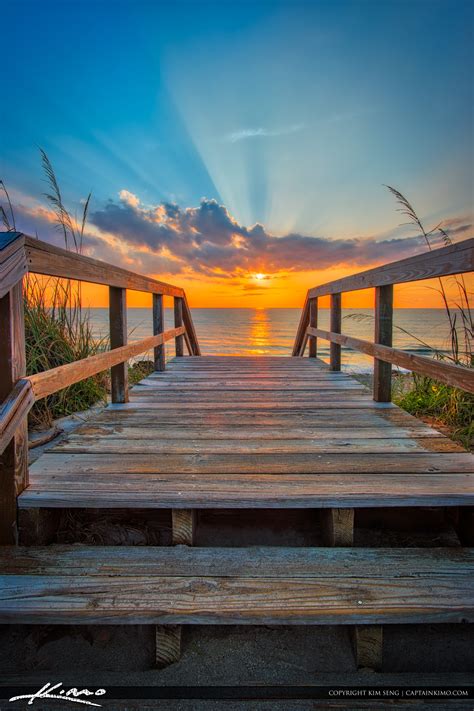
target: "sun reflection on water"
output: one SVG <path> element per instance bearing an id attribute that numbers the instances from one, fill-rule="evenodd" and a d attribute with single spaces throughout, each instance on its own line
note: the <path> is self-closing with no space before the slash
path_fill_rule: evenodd
<path id="1" fill-rule="evenodd" d="M 249 353 L 255 355 L 262 355 L 270 352 L 270 348 L 271 344 L 270 339 L 270 320 L 268 312 L 265 308 L 260 309 L 255 309 L 251 321 L 251 328 L 249 336 Z"/>

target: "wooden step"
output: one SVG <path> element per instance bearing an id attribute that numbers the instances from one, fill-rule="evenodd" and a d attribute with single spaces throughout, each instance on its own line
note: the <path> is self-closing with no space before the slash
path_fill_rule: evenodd
<path id="1" fill-rule="evenodd" d="M 112 547 L 51 546 L 40 548 L 3 547 L 0 551 L 0 623 L 69 623 L 152 624 L 332 624 L 366 625 L 408 623 L 474 622 L 474 550 L 458 548 L 419 549 L 289 548 L 262 548 Z"/>

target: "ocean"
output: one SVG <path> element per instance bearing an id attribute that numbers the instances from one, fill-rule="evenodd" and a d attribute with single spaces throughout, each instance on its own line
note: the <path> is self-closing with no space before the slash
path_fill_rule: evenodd
<path id="1" fill-rule="evenodd" d="M 251 308 L 192 308 L 192 314 L 202 353 L 211 355 L 261 355 L 290 356 L 301 312 L 298 308 L 255 309 Z M 445 312 L 441 309 L 394 309 L 394 346 L 421 355 L 432 355 L 431 347 L 444 352 L 449 346 L 449 329 Z M 342 333 L 373 341 L 374 313 L 373 309 L 343 309 Z M 128 308 L 128 322 L 129 340 L 137 340 L 152 335 L 152 319 L 151 308 Z M 343 348 L 342 353 L 342 366 L 345 371 L 366 372 L 372 369 L 373 359 L 363 354 Z M 108 308 L 90 308 L 90 314 L 94 332 L 97 337 L 106 336 L 108 332 Z M 319 327 L 329 330 L 329 309 L 319 309 Z M 318 356 L 325 360 L 329 359 L 329 343 L 318 339 Z M 173 327 L 173 311 L 165 308 L 165 328 Z M 174 344 L 169 342 L 166 349 L 168 358 L 174 356 Z"/>

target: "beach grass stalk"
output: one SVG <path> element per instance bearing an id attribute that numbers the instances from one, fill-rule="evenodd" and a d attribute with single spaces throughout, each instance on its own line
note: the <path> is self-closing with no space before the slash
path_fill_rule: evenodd
<path id="1" fill-rule="evenodd" d="M 408 387 L 394 388 L 393 401 L 413 415 L 431 418 L 448 426 L 454 439 L 460 441 L 466 448 L 474 447 L 474 395 L 424 376 L 413 373 L 408 378 Z M 446 350 L 441 351 L 424 343 L 431 351 L 433 357 L 470 368 L 474 367 L 474 353 L 473 349 L 474 325 L 471 301 L 472 295 L 469 291 L 463 274 L 450 277 L 439 278 L 434 288 L 441 297 L 448 326 L 448 342 Z M 434 248 L 433 241 L 436 237 L 446 246 L 452 245 L 452 240 L 440 224 L 427 230 L 412 205 L 401 192 L 390 186 L 386 186 L 397 202 L 398 209 L 421 234 L 429 251 Z M 450 299 L 448 295 L 447 283 L 454 286 L 455 297 Z M 417 340 L 416 335 L 404 332 Z"/>

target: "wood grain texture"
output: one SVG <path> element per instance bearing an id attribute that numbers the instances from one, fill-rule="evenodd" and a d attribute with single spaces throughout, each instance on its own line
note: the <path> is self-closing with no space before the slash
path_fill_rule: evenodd
<path id="1" fill-rule="evenodd" d="M 474 501 L 474 459 L 433 430 L 390 403 L 376 403 L 347 375 L 329 372 L 317 359 L 277 358 L 178 357 L 172 360 L 164 373 L 151 377 L 132 390 L 130 403 L 112 405 L 38 460 L 31 468 L 31 487 L 18 499 L 21 509 L 51 507 L 198 509 L 206 508 L 311 508 L 346 509 L 387 506 L 470 506 Z M 308 372 L 308 390 L 291 390 L 291 369 Z M 232 377 L 232 364 L 241 371 Z"/>
<path id="2" fill-rule="evenodd" d="M 15 285 L 19 283 L 27 272 L 27 263 L 24 239 L 22 233 L 10 232 L 0 233 L 0 298 L 3 298 Z"/>
<path id="3" fill-rule="evenodd" d="M 298 327 L 292 352 L 292 357 L 297 357 L 301 355 L 304 339 L 305 341 L 306 330 L 309 324 L 309 301 L 308 297 L 306 297 L 302 310 Z"/>
<path id="4" fill-rule="evenodd" d="M 330 307 L 330 327 L 332 332 L 341 333 L 342 301 L 340 293 L 331 294 Z M 341 348 L 339 344 L 331 340 L 330 347 L 330 362 L 329 367 L 331 371 L 341 371 Z M 313 335 L 316 329 L 312 329 L 311 334 L 307 331 L 308 335 Z"/>
<path id="5" fill-rule="evenodd" d="M 0 623 L 30 623 L 195 624 L 378 624 L 474 621 L 474 597 L 472 593 L 473 552 L 466 549 L 293 549 L 207 549 L 132 547 L 82 549 L 78 547 L 60 548 L 61 565 L 54 569 L 55 547 L 39 554 L 39 564 L 35 564 L 35 550 L 11 549 L 1 550 Z M 84 567 L 89 556 L 97 565 Z"/>
<path id="6" fill-rule="evenodd" d="M 377 286 L 375 292 L 375 324 L 374 343 L 391 347 L 393 335 L 393 285 Z M 373 392 L 374 400 L 380 402 L 391 402 L 392 378 L 392 365 L 375 357 L 374 362 L 374 377 Z"/>
<path id="7" fill-rule="evenodd" d="M 41 274 L 112 286 L 122 288 L 180 297 L 184 295 L 183 289 L 109 264 L 89 257 L 60 248 L 25 235 L 25 244 L 29 271 Z"/>
<path id="8" fill-rule="evenodd" d="M 164 331 L 164 314 L 163 295 L 159 294 L 153 294 L 153 334 L 158 335 Z M 165 370 L 165 363 L 166 359 L 165 350 L 165 345 L 164 343 L 154 347 L 154 363 L 155 371 L 161 372 Z"/>
<path id="9" fill-rule="evenodd" d="M 34 398 L 30 382 L 22 379 L 17 382 L 8 396 L 0 406 L 0 454 L 2 454 L 14 436 L 18 428 L 21 427 L 25 420 L 29 411 L 34 403 Z"/>
<path id="10" fill-rule="evenodd" d="M 356 665 L 358 669 L 370 669 L 374 671 L 381 671 L 383 660 L 383 627 L 379 625 L 357 625 L 351 629 Z"/>
<path id="11" fill-rule="evenodd" d="M 175 296 L 174 301 L 174 319 L 175 329 L 179 329 L 183 327 L 183 299 Z M 184 354 L 184 340 L 182 335 L 177 335 L 175 341 L 175 348 L 176 356 L 181 358 Z"/>
<path id="12" fill-rule="evenodd" d="M 375 357 L 383 361 L 397 365 L 455 387 L 474 393 L 474 374 L 473 369 L 447 363 L 386 346 L 372 343 L 361 339 L 319 329 L 308 329 L 309 335 L 314 335 L 330 341 L 362 352 Z"/>
<path id="13" fill-rule="evenodd" d="M 19 508 L 175 508 L 184 506 L 188 508 L 291 508 L 437 506 L 474 506 L 474 475 L 453 472 L 447 475 L 417 473 L 398 475 L 391 480 L 382 474 L 354 474 L 345 478 L 334 474 L 319 475 L 297 474 L 280 475 L 258 474 L 147 474 L 146 470 L 134 474 L 126 467 L 116 468 L 115 475 L 100 472 L 67 474 L 42 474 L 32 473 L 30 487 L 19 496 Z"/>
<path id="14" fill-rule="evenodd" d="M 366 453 L 382 455 L 388 451 L 393 453 L 426 452 L 427 443 L 422 439 L 382 439 L 378 438 L 312 439 L 279 439 L 269 438 L 261 440 L 257 438 L 250 439 L 233 437 L 217 439 L 179 438 L 158 439 L 154 430 L 155 438 L 145 438 L 131 437 L 127 439 L 116 437 L 73 435 L 56 446 L 54 452 L 113 454 L 151 454 L 155 455 L 172 454 L 199 454 L 204 450 L 209 454 L 282 454 L 301 453 L 332 454 L 340 452 L 349 453 Z M 431 451 L 445 451 L 444 439 L 440 437 L 430 444 Z M 463 451 L 461 447 L 454 445 L 453 451 Z"/>
<path id="15" fill-rule="evenodd" d="M 127 345 L 127 316 L 126 289 L 115 287 L 109 287 L 109 312 L 110 346 L 111 351 Z M 111 367 L 111 399 L 113 403 L 123 403 L 128 402 L 129 397 L 128 380 L 128 363 L 125 361 Z"/>
<path id="16" fill-rule="evenodd" d="M 317 329 L 318 323 L 318 298 L 310 299 L 309 306 L 309 326 Z M 309 358 L 317 358 L 317 341 L 316 337 L 310 337 L 309 340 Z"/>
<path id="17" fill-rule="evenodd" d="M 469 272 L 474 270 L 474 237 L 447 247 L 444 247 L 391 263 L 312 288 L 308 292 L 308 298 L 358 290 L 372 287 L 411 282 L 437 277 Z"/>
<path id="18" fill-rule="evenodd" d="M 330 508 L 321 511 L 322 521 L 322 533 L 325 544 L 332 547 L 345 547 L 353 545 L 354 533 L 354 509 L 348 508 Z"/>
<path id="19" fill-rule="evenodd" d="M 172 339 L 185 331 L 182 329 L 170 329 L 161 334 L 149 337 L 96 355 L 31 376 L 26 377 L 31 382 L 36 401 L 73 384 L 149 350 L 160 344 Z"/>
<path id="20" fill-rule="evenodd" d="M 17 496 L 28 484 L 28 462 L 27 407 L 20 406 L 27 404 L 31 393 L 26 393 L 22 385 L 22 391 L 25 395 L 21 402 L 11 401 L 10 396 L 18 381 L 22 379 L 26 372 L 26 364 L 22 281 L 13 286 L 0 300 L 0 401 L 6 401 L 7 412 L 2 408 L 4 417 L 6 420 L 4 433 L 9 439 L 0 456 L 0 544 L 13 544 L 17 542 L 18 535 L 17 524 Z M 10 437 L 12 423 L 14 423 L 14 437 Z M 19 404 L 19 409 L 15 409 L 15 404 Z"/>
<path id="21" fill-rule="evenodd" d="M 183 323 L 186 329 L 185 333 L 189 339 L 190 351 L 190 355 L 197 356 L 201 356 L 201 352 L 199 344 L 188 301 L 187 300 L 186 294 L 184 294 L 182 302 L 183 318 Z"/>
<path id="22" fill-rule="evenodd" d="M 184 545 L 193 546 L 195 539 L 196 513 L 194 510 L 186 509 L 172 509 L 172 541 L 173 545 Z"/>
<path id="23" fill-rule="evenodd" d="M 157 668 L 163 668 L 180 660 L 181 652 L 181 644 L 182 630 L 181 625 L 157 625 L 155 631 L 156 657 L 156 664 Z"/>

